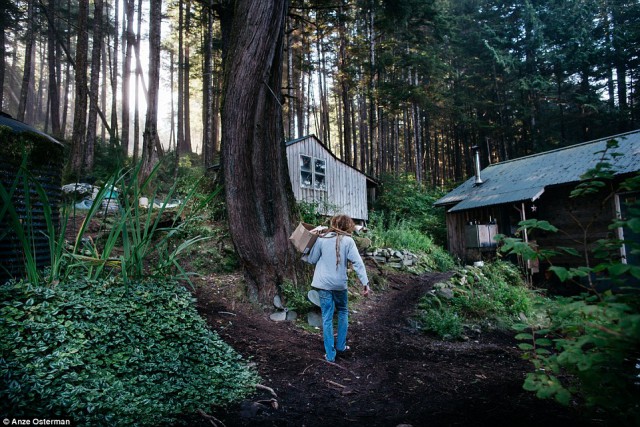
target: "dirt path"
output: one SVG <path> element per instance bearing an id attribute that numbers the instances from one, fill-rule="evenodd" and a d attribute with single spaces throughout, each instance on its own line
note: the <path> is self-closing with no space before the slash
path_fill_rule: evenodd
<path id="1" fill-rule="evenodd" d="M 435 283 L 443 278 L 443 274 L 428 274 L 421 276 L 389 276 L 389 289 L 351 306 L 349 337 L 351 354 L 331 365 L 323 360 L 324 353 L 320 331 L 307 331 L 288 322 L 275 323 L 268 319 L 268 315 L 242 305 L 236 305 L 219 289 L 224 283 L 202 288 L 198 293 L 199 310 L 225 340 L 246 357 L 255 362 L 265 384 L 277 393 L 276 403 L 267 391 L 260 391 L 242 404 L 215 415 L 227 426 L 396 426 L 402 424 L 417 426 L 553 426 L 561 424 L 565 427 L 599 425 L 606 424 L 583 419 L 574 411 L 547 401 L 541 401 L 521 387 L 529 365 L 521 359 L 512 338 L 504 334 L 482 334 L 465 342 L 442 342 L 423 335 L 411 327 L 410 316 L 419 297 Z"/>

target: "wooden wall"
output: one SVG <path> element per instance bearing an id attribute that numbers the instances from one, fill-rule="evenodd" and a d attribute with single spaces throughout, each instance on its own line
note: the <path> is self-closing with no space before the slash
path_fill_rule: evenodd
<path id="1" fill-rule="evenodd" d="M 559 247 L 568 247 L 573 248 L 582 254 L 586 249 L 590 251 L 597 240 L 614 237 L 615 230 L 609 230 L 609 226 L 616 215 L 614 199 L 608 191 L 586 197 L 570 198 L 569 194 L 575 188 L 575 184 L 547 189 L 539 201 L 535 203 L 538 208 L 535 217 L 541 220 L 546 220 L 559 229 L 557 233 L 538 231 L 530 237 L 537 242 L 540 247 L 551 249 Z M 568 255 L 561 255 L 553 258 L 554 264 L 570 267 L 582 266 L 586 265 L 584 257 L 580 258 Z M 591 256 L 591 266 L 596 261 Z"/>
<path id="2" fill-rule="evenodd" d="M 546 220 L 560 230 L 556 233 L 536 230 L 529 233 L 528 239 L 544 249 L 555 249 L 559 247 L 572 248 L 582 254 L 586 250 L 590 253 L 596 241 L 614 236 L 617 230 L 610 230 L 609 226 L 616 215 L 615 202 L 609 191 L 587 197 L 569 198 L 570 192 L 575 188 L 575 184 L 547 188 L 540 199 L 534 202 L 526 201 L 524 205 L 526 219 Z M 496 219 L 500 233 L 510 236 L 520 220 L 523 204 L 519 202 L 446 214 L 448 242 L 449 251 L 464 261 L 470 262 L 468 249 L 465 242 L 465 225 L 470 221 L 477 221 L 482 224 L 487 223 L 491 217 Z M 586 266 L 585 258 L 563 254 L 553 258 L 553 264 L 569 267 Z M 592 266 L 594 262 L 592 254 L 590 254 Z"/>
<path id="3" fill-rule="evenodd" d="M 319 213 L 329 216 L 340 213 L 346 214 L 355 219 L 368 220 L 366 179 L 365 175 L 337 159 L 314 137 L 308 137 L 286 147 L 289 172 L 293 190 L 296 200 L 319 204 Z M 306 188 L 301 187 L 300 162 L 300 155 L 326 160 L 326 191 Z"/>

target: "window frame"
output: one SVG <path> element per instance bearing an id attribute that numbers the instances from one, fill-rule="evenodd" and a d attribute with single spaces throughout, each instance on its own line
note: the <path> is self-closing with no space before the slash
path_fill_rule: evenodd
<path id="1" fill-rule="evenodd" d="M 300 187 L 304 189 L 317 191 L 328 192 L 327 171 L 327 162 L 326 158 L 321 158 L 301 153 L 299 155 L 299 167 Z M 322 177 L 323 188 L 318 188 L 318 179 L 316 178 L 320 176 Z M 320 172 L 318 166 L 318 162 L 320 162 L 324 165 L 323 172 Z M 304 183 L 309 181 L 306 179 L 305 174 L 311 177 L 310 185 Z M 309 159 L 308 163 L 309 165 L 307 169 L 305 166 L 305 162 L 304 158 Z"/>

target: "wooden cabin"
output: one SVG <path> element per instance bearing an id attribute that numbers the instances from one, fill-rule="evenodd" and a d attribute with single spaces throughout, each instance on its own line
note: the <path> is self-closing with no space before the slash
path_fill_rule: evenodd
<path id="1" fill-rule="evenodd" d="M 317 204 L 319 213 L 328 216 L 340 213 L 346 214 L 357 220 L 364 221 L 368 220 L 368 203 L 372 202 L 376 181 L 336 157 L 327 146 L 320 141 L 316 136 L 311 135 L 286 142 L 286 150 L 290 179 L 296 200 Z"/>
<path id="2" fill-rule="evenodd" d="M 594 242 L 600 239 L 615 236 L 640 242 L 640 236 L 627 229 L 610 230 L 609 226 L 615 218 L 624 218 L 628 205 L 637 199 L 639 192 L 626 192 L 620 188 L 620 183 L 626 178 L 640 171 L 640 130 L 494 164 L 480 170 L 478 153 L 476 153 L 476 175 L 440 199 L 434 205 L 446 207 L 448 250 L 466 262 L 478 261 L 495 255 L 496 243 L 492 238 L 498 233 L 510 236 L 514 235 L 520 221 L 530 219 L 546 220 L 560 230 L 556 233 L 537 230 L 528 235 L 518 236 L 545 249 L 552 249 L 560 247 L 572 248 L 581 254 L 592 249 Z M 584 173 L 595 166 L 601 160 L 608 141 L 613 139 L 617 141 L 619 147 L 608 150 L 605 154 L 618 153 L 622 156 L 608 156 L 615 173 L 610 186 L 593 195 L 571 198 L 570 193 L 576 187 Z M 554 258 L 554 264 L 572 267 L 585 266 L 585 258 L 567 255 Z M 620 255 L 623 262 L 639 264 L 638 256 L 630 253 L 628 248 L 623 246 Z M 528 264 L 532 273 L 543 272 L 547 266 Z"/>

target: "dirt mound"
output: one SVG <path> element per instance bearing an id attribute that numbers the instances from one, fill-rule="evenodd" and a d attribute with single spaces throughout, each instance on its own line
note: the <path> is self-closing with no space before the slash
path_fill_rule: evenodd
<path id="1" fill-rule="evenodd" d="M 402 424 L 417 426 L 571 426 L 605 425 L 582 417 L 571 408 L 564 408 L 550 401 L 542 401 L 522 389 L 522 383 L 531 365 L 522 360 L 512 336 L 502 333 L 483 333 L 464 342 L 445 342 L 426 336 L 415 329 L 410 320 L 417 301 L 433 284 L 447 277 L 442 274 L 426 274 L 421 276 L 395 275 L 388 277 L 389 289 L 350 305 L 349 354 L 337 359 L 335 365 L 324 361 L 321 331 L 306 330 L 288 322 L 271 322 L 268 315 L 246 305 L 237 305 L 221 288 L 228 289 L 234 279 L 201 287 L 198 293 L 199 309 L 215 330 L 239 352 L 256 364 L 266 386 L 272 388 L 277 398 L 267 390 L 259 390 L 251 399 L 214 416 L 228 426 L 396 426 Z M 201 420 L 203 426 L 212 424 Z"/>

